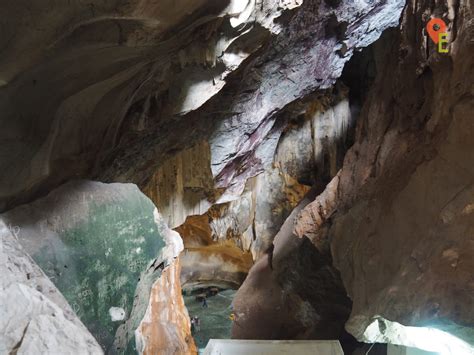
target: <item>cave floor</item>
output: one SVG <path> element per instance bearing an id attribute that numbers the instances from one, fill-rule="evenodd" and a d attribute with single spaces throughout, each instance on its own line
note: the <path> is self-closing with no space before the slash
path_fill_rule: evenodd
<path id="1" fill-rule="evenodd" d="M 196 316 L 201 319 L 200 332 L 192 332 L 197 346 L 201 352 L 206 346 L 210 339 L 230 339 L 232 323 L 230 317 L 232 310 L 231 305 L 237 290 L 225 290 L 218 293 L 217 295 L 207 298 L 208 308 L 202 308 L 202 303 L 196 300 L 194 295 L 183 296 L 190 317 Z"/>

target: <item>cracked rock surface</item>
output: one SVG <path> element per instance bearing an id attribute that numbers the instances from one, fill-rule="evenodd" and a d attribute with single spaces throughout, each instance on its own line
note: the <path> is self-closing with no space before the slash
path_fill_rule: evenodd
<path id="1" fill-rule="evenodd" d="M 65 354 L 103 354 L 102 350 L 94 338 L 80 321 L 59 291 L 23 249 L 10 229 L 4 222 L 0 220 L 0 315 L 0 354 L 60 353 Z"/>

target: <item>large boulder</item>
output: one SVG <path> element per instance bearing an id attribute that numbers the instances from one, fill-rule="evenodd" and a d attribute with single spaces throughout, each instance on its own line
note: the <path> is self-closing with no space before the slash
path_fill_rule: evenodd
<path id="1" fill-rule="evenodd" d="M 101 347 L 78 318 L 66 300 L 59 291 L 21 246 L 15 234 L 19 232 L 18 226 L 5 225 L 4 221 L 0 220 L 0 315 L 0 354 L 30 354 L 34 353 L 49 354 L 89 354 L 98 355 L 103 354 Z"/>

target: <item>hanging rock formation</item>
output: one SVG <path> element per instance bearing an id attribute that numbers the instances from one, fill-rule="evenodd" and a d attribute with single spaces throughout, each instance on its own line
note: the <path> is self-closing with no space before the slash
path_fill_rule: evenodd
<path id="1" fill-rule="evenodd" d="M 188 182 L 189 189 L 179 187 L 181 183 L 164 185 L 175 189 L 170 194 L 162 184 L 153 187 L 151 195 L 155 200 L 159 209 L 181 215 L 190 214 L 182 225 L 176 229 L 184 238 L 185 252 L 181 259 L 183 266 L 181 281 L 184 288 L 189 289 L 213 285 L 236 288 L 242 283 L 253 262 L 263 256 L 271 245 L 274 237 L 287 217 L 313 185 L 322 186 L 340 166 L 343 156 L 351 141 L 354 116 L 350 108 L 347 88 L 340 82 L 336 88 L 299 103 L 288 109 L 279 118 L 280 125 L 284 128 L 274 150 L 274 159 L 264 166 L 264 171 L 257 176 L 248 180 L 245 188 L 241 195 L 226 203 L 216 203 L 210 207 L 212 201 L 206 200 L 205 204 L 193 197 L 200 193 L 202 197 L 219 195 L 219 189 L 212 190 L 200 173 L 196 163 L 202 160 L 202 145 L 178 154 L 171 162 L 171 168 L 165 163 L 163 168 L 169 171 L 174 170 L 176 181 Z M 181 203 L 165 202 L 171 200 L 160 198 L 164 193 L 179 198 Z M 179 206 L 192 206 L 184 212 Z M 186 169 L 176 167 L 176 161 Z M 155 181 L 167 181 L 166 177 Z"/>
<path id="2" fill-rule="evenodd" d="M 247 179 L 261 172 L 264 164 L 271 161 L 279 133 L 272 128 L 278 113 L 287 105 L 319 88 L 324 89 L 333 85 L 355 49 L 362 48 L 375 41 L 386 28 L 397 24 L 403 1 L 395 0 L 355 4 L 343 1 L 336 6 L 317 0 L 298 2 L 294 1 L 248 2 L 244 8 L 229 0 L 221 4 L 183 2 L 180 13 L 191 12 L 191 17 L 178 16 L 165 6 L 142 1 L 120 2 L 105 0 L 97 4 L 77 3 L 73 6 L 54 6 L 54 10 L 42 8 L 40 2 L 28 3 L 9 1 L 2 3 L 1 13 L 12 11 L 17 14 L 4 23 L 5 33 L 1 43 L 5 53 L 1 64 L 1 94 L 2 126 L 11 127 L 0 136 L 10 154 L 2 154 L 1 208 L 5 209 L 41 194 L 64 180 L 79 176 L 93 176 L 101 180 L 133 182 L 144 188 L 161 163 L 178 151 L 204 139 L 209 141 L 211 169 L 217 187 L 227 189 L 220 202 L 242 193 Z M 195 110 L 187 114 L 174 109 L 178 95 L 173 95 L 171 87 L 179 75 L 189 76 L 189 70 L 202 70 L 210 65 L 206 73 L 216 86 L 223 79 L 227 84 L 206 102 L 190 105 Z M 46 29 L 32 36 L 17 30 L 20 22 Z M 239 66 L 226 64 L 226 53 L 246 53 Z M 228 75 L 212 73 L 220 67 L 235 70 Z M 27 60 L 12 60 L 28 52 Z M 35 50 L 28 53 L 29 43 L 35 43 Z"/>
<path id="3" fill-rule="evenodd" d="M 298 0 L 280 3 L 276 0 L 265 2 L 227 0 L 223 1 L 180 1 L 176 3 L 135 0 L 131 1 L 99 0 L 89 2 L 77 0 L 69 3 L 52 3 L 47 6 L 41 1 L 12 1 L 1 2 L 0 13 L 13 13 L 2 21 L 0 76 L 1 89 L 0 106 L 2 111 L 1 124 L 11 128 L 1 132 L 2 147 L 10 152 L 2 151 L 0 190 L 0 210 L 38 196 L 67 179 L 94 175 L 116 181 L 139 182 L 144 186 L 166 155 L 182 148 L 200 135 L 191 133 L 193 126 L 188 118 L 177 123 L 175 117 L 185 117 L 187 112 L 198 109 L 211 97 L 220 92 L 230 73 L 236 70 L 243 61 L 262 46 L 270 36 L 281 32 L 283 25 L 273 21 L 285 11 L 299 5 Z M 109 161 L 125 158 L 125 165 L 118 161 L 111 170 L 104 171 Z M 150 132 L 161 131 L 159 141 L 149 142 Z M 202 123 L 201 128 L 208 131 L 212 116 Z M 164 133 L 172 126 L 176 133 Z M 188 127 L 188 132 L 181 131 L 183 123 Z M 126 147 L 127 155 L 120 150 Z"/>

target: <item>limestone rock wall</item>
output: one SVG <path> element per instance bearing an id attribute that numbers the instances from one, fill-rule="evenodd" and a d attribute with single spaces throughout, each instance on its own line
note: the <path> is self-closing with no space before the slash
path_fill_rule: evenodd
<path id="1" fill-rule="evenodd" d="M 435 328 L 446 331 L 473 345 L 473 287 L 472 278 L 474 247 L 473 242 L 472 189 L 474 158 L 473 93 L 473 1 L 467 1 L 445 4 L 440 2 L 410 1 L 404 12 L 400 32 L 394 32 L 376 47 L 377 77 L 361 113 L 356 134 L 356 142 L 346 156 L 342 170 L 323 193 L 301 213 L 295 228 L 296 234 L 310 238 L 319 250 L 330 249 L 347 291 L 353 302 L 352 314 L 345 328 L 360 340 L 422 346 L 429 350 L 439 350 L 427 341 L 422 345 L 421 336 L 412 335 L 406 326 Z M 450 41 L 449 54 L 440 54 L 426 36 L 421 27 L 431 16 L 441 17 L 447 20 Z M 391 321 L 403 324 L 396 327 Z M 470 346 L 463 345 L 462 352 Z"/>
<path id="2" fill-rule="evenodd" d="M 241 284 L 253 262 L 262 257 L 272 244 L 274 238 L 287 217 L 312 186 L 323 186 L 330 176 L 340 167 L 344 153 L 347 149 L 353 133 L 354 119 L 349 102 L 348 89 L 341 82 L 336 88 L 305 102 L 296 105 L 280 118 L 281 134 L 273 151 L 274 158 L 265 168 L 263 172 L 248 180 L 245 188 L 241 195 L 226 203 L 219 203 L 221 197 L 216 197 L 213 206 L 211 200 L 207 198 L 208 211 L 200 215 L 193 215 L 192 209 L 188 210 L 189 215 L 184 224 L 176 229 L 183 236 L 186 252 L 182 257 L 183 272 L 181 280 L 185 288 L 202 286 L 210 284 L 231 285 L 234 289 Z M 185 166 L 192 167 L 199 159 L 192 159 L 199 154 L 186 151 L 177 155 L 182 158 Z M 191 192 L 204 194 L 205 188 L 202 179 Z M 167 210 L 182 216 L 181 204 L 176 204 L 177 208 L 171 208 Z M 208 196 L 219 196 L 220 189 L 214 191 L 207 189 Z M 197 171 L 187 182 L 196 181 L 200 176 Z M 177 181 L 186 180 L 178 168 Z M 195 151 L 200 152 L 203 146 L 197 145 Z M 154 191 L 160 191 L 160 187 L 166 187 L 160 184 Z"/>
<path id="3" fill-rule="evenodd" d="M 157 125 L 173 126 L 174 118 L 197 109 L 223 88 L 229 74 L 235 71 L 245 59 L 265 43 L 270 35 L 277 35 L 284 26 L 272 21 L 286 11 L 300 5 L 298 1 L 288 1 L 276 6 L 280 1 L 261 2 L 228 0 L 224 1 L 155 1 L 75 0 L 68 3 L 54 2 L 34 1 L 4 1 L 0 6 L 0 13 L 13 13 L 2 21 L 0 74 L 2 118 L 0 123 L 11 128 L 0 133 L 2 143 L 1 162 L 0 211 L 44 194 L 52 188 L 71 178 L 98 176 L 116 181 L 132 180 L 123 171 L 106 174 L 101 163 L 113 159 L 111 155 L 118 146 L 132 148 L 137 138 L 144 143 L 135 153 L 146 151 L 145 146 L 151 147 L 143 137 L 153 131 L 160 131 L 164 140 L 175 139 L 178 134 L 169 134 Z M 160 147 L 155 152 L 152 164 L 133 170 L 142 188 L 152 175 L 171 147 Z M 187 142 L 199 137 L 188 132 Z M 180 144 L 179 151 L 187 145 Z M 144 157 L 134 162 L 148 160 Z"/>
<path id="4" fill-rule="evenodd" d="M 103 354 L 101 347 L 75 314 L 73 310 L 59 291 L 21 246 L 15 234 L 19 232 L 18 226 L 5 225 L 4 220 L 0 220 L 0 314 L 0 354 L 12 354 L 51 353 L 72 354 L 76 353 L 89 354 Z"/>
<path id="5" fill-rule="evenodd" d="M 149 305 L 151 288 L 170 264 L 172 270 L 174 260 L 184 248 L 179 234 L 169 229 L 151 201 L 142 194 L 134 184 L 106 184 L 89 181 L 74 181 L 63 186 L 31 204 L 21 206 L 1 215 L 2 219 L 19 230 L 18 237 L 21 244 L 40 265 L 48 276 L 61 291 L 73 309 L 108 353 L 135 353 L 135 331 L 139 326 Z M 168 341 L 171 343 L 187 343 L 181 333 Z M 185 335 L 191 330 L 183 324 L 182 328 Z M 180 292 L 172 295 L 179 301 Z M 180 289 L 179 281 L 174 287 Z M 113 316 L 114 309 L 117 316 Z"/>
<path id="6" fill-rule="evenodd" d="M 191 325 L 188 313 L 181 293 L 181 289 L 179 281 L 181 270 L 179 257 L 168 266 L 163 273 L 153 286 L 148 308 L 146 314 L 136 332 L 137 350 L 139 354 L 162 354 L 166 355 L 181 354 L 196 354 L 197 350 L 190 332 Z"/>
<path id="7" fill-rule="evenodd" d="M 273 240 L 274 248 L 272 253 L 259 259 L 251 269 L 245 281 L 236 294 L 234 301 L 234 309 L 236 316 L 232 330 L 232 337 L 240 339 L 336 339 L 345 340 L 344 324 L 350 312 L 351 303 L 345 292 L 337 271 L 332 267 L 329 258 L 314 247 L 308 239 L 298 239 L 293 234 L 293 225 L 299 212 L 313 200 L 317 191 L 313 190 L 300 202 L 287 219 Z M 343 343 L 346 348 L 347 342 Z"/>
<path id="8" fill-rule="evenodd" d="M 374 320 L 395 319 L 414 326 L 428 322 L 444 329 L 452 322 L 458 335 L 467 339 L 472 325 L 472 306 L 470 269 L 471 243 L 472 107 L 472 0 L 444 1 L 413 0 L 337 1 L 310 0 L 300 1 L 197 1 L 101 0 L 45 3 L 39 0 L 7 0 L 0 3 L 0 13 L 9 14 L 0 21 L 0 126 L 0 212 L 44 196 L 65 181 L 82 177 L 112 182 L 134 182 L 149 196 L 172 228 L 181 227 L 187 252 L 182 258 L 184 282 L 220 281 L 238 285 L 252 262 L 256 261 L 241 294 L 241 325 L 259 315 L 269 328 L 248 328 L 263 337 L 292 337 L 340 336 L 350 307 L 340 280 L 355 304 L 346 328 L 359 339 L 375 341 L 367 331 Z M 170 339 L 180 339 L 177 349 L 193 352 L 193 344 L 187 337 L 187 316 L 180 305 L 177 261 L 172 261 L 182 247 L 176 244 L 168 254 L 170 269 L 157 258 L 151 261 L 145 289 L 151 289 L 154 272 L 167 272 L 160 282 L 170 290 L 153 289 L 151 306 L 145 296 L 131 306 L 148 314 L 137 335 L 142 351 L 152 353 Z M 353 104 L 342 87 L 326 96 L 336 83 L 353 54 L 375 42 L 385 30 L 398 26 L 374 47 L 377 75 L 360 113 L 354 144 L 340 167 L 347 147 L 352 144 Z M 437 54 L 422 29 L 430 16 L 442 16 L 449 23 L 450 55 Z M 54 218 L 64 216 L 59 212 L 36 227 L 47 234 L 59 226 L 68 229 L 85 216 L 79 212 L 64 225 Z M 135 316 L 121 328 L 114 342 L 124 348 L 142 317 Z M 154 339 L 170 309 L 177 310 L 171 333 Z M 292 300 L 296 308 L 286 308 L 278 322 L 271 322 L 272 306 L 281 307 Z M 262 310 L 251 304 L 266 299 L 263 284 L 276 295 Z M 319 196 L 294 208 L 312 185 Z M 275 271 L 265 253 L 275 240 Z M 164 304 L 162 291 L 176 296 L 177 303 Z M 191 274 L 196 264 L 207 265 L 200 276 Z M 375 335 L 392 341 L 380 325 Z M 56 266 L 49 277 L 68 275 Z M 218 264 L 227 266 L 220 274 L 211 272 Z M 42 241 L 29 239 L 34 251 Z M 236 331 L 237 336 L 246 337 L 252 334 Z M 100 244 L 94 250 L 109 252 Z M 403 307 L 413 299 L 413 308 Z M 64 241 L 53 237 L 60 247 Z"/>
<path id="9" fill-rule="evenodd" d="M 405 1 L 397 0 L 364 2 L 311 0 L 299 1 L 177 1 L 115 1 L 110 0 L 74 1 L 68 3 L 12 0 L 0 3 L 0 13 L 11 14 L 1 21 L 0 48 L 3 54 L 0 63 L 0 123 L 5 129 L 0 130 L 0 212 L 44 196 L 64 181 L 85 177 L 108 182 L 133 182 L 143 189 L 164 212 L 166 220 L 174 227 L 182 223 L 191 214 L 204 214 L 213 205 L 227 204 L 211 226 L 213 244 L 234 239 L 235 249 L 245 249 L 242 253 L 257 259 L 269 245 L 278 227 L 307 190 L 304 179 L 291 174 L 274 159 L 278 143 L 288 124 L 282 117 L 294 103 L 308 98 L 315 90 L 331 88 L 339 77 L 345 64 L 355 51 L 375 41 L 385 29 L 396 26 Z M 234 227 L 233 218 L 241 214 L 238 200 L 249 183 L 256 186 L 253 210 L 254 215 L 245 226 Z M 126 326 L 118 340 L 128 339 L 132 328 Z M 312 142 L 313 155 L 324 151 L 317 141 Z M 328 166 L 337 161 L 332 150 L 328 156 Z M 313 125 L 311 132 L 326 132 Z M 274 217 L 275 224 L 267 222 Z"/>
<path id="10" fill-rule="evenodd" d="M 180 12 L 166 2 L 97 0 L 87 3 L 75 0 L 71 6 L 55 2 L 45 7 L 40 1 L 28 2 L 3 1 L 1 13 L 16 13 L 2 23 L 1 49 L 4 53 L 0 67 L 2 87 L 0 94 L 1 124 L 9 130 L 2 130 L 0 137 L 2 142 L 0 211 L 45 194 L 69 178 L 86 177 L 103 181 L 134 182 L 144 189 L 162 164 L 178 152 L 206 140 L 210 147 L 211 172 L 216 186 L 226 190 L 228 201 L 242 193 L 248 178 L 258 175 L 272 158 L 278 135 L 275 125 L 279 113 L 289 104 L 317 90 L 332 87 L 354 50 L 371 44 L 387 28 L 396 25 L 404 2 L 400 0 L 376 1 L 369 4 L 348 2 L 332 3 L 318 0 L 296 1 L 269 1 L 179 2 Z M 378 24 L 369 29 L 368 22 Z M 39 28 L 35 33 L 28 28 Z"/>
<path id="11" fill-rule="evenodd" d="M 307 107 L 303 119 L 292 121 L 281 138 L 275 157 L 274 167 L 256 178 L 261 182 L 256 194 L 257 201 L 256 210 L 260 209 L 255 218 L 253 231 L 264 232 L 251 244 L 255 249 L 256 261 L 236 295 L 234 302 L 236 317 L 232 331 L 232 337 L 242 339 L 341 339 L 346 350 L 352 349 L 354 341 L 344 332 L 344 324 L 350 315 L 351 301 L 347 296 L 337 270 L 333 267 L 328 248 L 323 250 L 315 248 L 307 238 L 301 239 L 296 238 L 293 229 L 298 217 L 322 190 L 342 165 L 342 158 L 349 147 L 354 119 L 349 102 L 347 88 L 341 86 L 332 94 L 311 102 Z M 276 171 L 288 182 L 281 185 L 272 183 L 272 171 Z M 287 194 L 293 184 L 297 186 L 305 186 L 297 193 Z M 306 182 L 314 186 L 299 185 L 298 181 Z"/>

